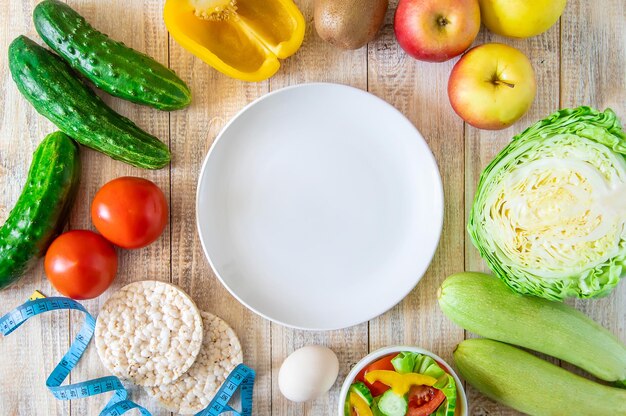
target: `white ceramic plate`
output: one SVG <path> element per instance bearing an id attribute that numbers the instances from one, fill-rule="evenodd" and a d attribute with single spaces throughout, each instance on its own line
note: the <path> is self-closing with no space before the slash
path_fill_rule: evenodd
<path id="1" fill-rule="evenodd" d="M 385 312 L 405 297 L 425 273 L 438 244 L 443 220 L 443 192 L 437 165 L 426 143 L 410 121 L 388 103 L 364 91 L 336 84 L 305 84 L 276 91 L 250 104 L 228 123 L 217 138 L 206 159 L 200 175 L 197 194 L 197 217 L 200 239 L 209 262 L 224 286 L 243 304 L 263 317 L 290 327 L 313 330 L 339 329 L 364 322 Z"/>

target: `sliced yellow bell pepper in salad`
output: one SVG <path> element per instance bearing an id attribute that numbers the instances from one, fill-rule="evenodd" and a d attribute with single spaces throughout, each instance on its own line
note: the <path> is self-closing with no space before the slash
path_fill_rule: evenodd
<path id="1" fill-rule="evenodd" d="M 350 408 L 356 410 L 358 416 L 373 416 L 373 413 L 369 405 L 357 394 L 351 391 L 349 395 L 349 400 Z"/>
<path id="2" fill-rule="evenodd" d="M 390 387 L 393 392 L 399 396 L 403 396 L 409 392 L 411 386 L 420 385 L 432 386 L 438 381 L 433 377 L 416 373 L 409 373 L 401 374 L 395 371 L 383 370 L 376 370 L 365 373 L 365 379 L 368 383 L 372 384 L 378 381 Z"/>
<path id="3" fill-rule="evenodd" d="M 183 47 L 219 71 L 233 78 L 252 82 L 261 81 L 269 78 L 277 72 L 280 66 L 279 58 L 284 59 L 294 54 L 300 47 L 304 38 L 305 22 L 303 15 L 292 0 L 166 0 L 164 10 L 164 19 L 168 30 L 174 39 Z"/>

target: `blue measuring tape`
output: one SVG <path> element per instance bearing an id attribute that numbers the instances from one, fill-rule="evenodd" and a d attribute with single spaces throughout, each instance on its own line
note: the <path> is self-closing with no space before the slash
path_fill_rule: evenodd
<path id="1" fill-rule="evenodd" d="M 35 295 L 27 302 L 0 318 L 0 331 L 5 336 L 9 335 L 29 319 L 43 313 L 60 310 L 77 310 L 85 314 L 85 320 L 68 351 L 54 369 L 46 381 L 46 386 L 58 400 L 72 400 L 101 394 L 109 392 L 114 392 L 113 396 L 101 412 L 99 416 L 119 416 L 133 409 L 138 409 L 142 416 L 152 416 L 149 411 L 129 399 L 127 390 L 116 376 L 109 376 L 83 382 L 62 386 L 71 371 L 75 367 L 85 351 L 94 334 L 96 322 L 95 318 L 79 303 L 69 298 L 57 297 L 47 298 Z M 255 371 L 241 363 L 229 375 L 208 407 L 194 416 L 217 416 L 226 412 L 233 412 L 239 416 L 251 416 Z M 229 402 L 237 390 L 241 391 L 242 410 L 239 412 L 229 406 Z"/>

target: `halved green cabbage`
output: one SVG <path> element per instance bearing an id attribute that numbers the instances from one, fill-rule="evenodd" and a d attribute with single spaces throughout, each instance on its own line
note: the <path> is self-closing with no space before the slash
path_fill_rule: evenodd
<path id="1" fill-rule="evenodd" d="M 493 272 L 515 291 L 559 301 L 569 297 L 589 298 L 607 295 L 626 273 L 626 136 L 615 113 L 610 109 L 600 112 L 588 107 L 560 110 L 516 136 L 482 172 L 467 228 L 472 240 Z"/>

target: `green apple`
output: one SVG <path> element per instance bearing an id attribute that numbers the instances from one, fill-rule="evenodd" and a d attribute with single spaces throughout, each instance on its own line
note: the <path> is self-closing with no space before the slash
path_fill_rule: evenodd
<path id="1" fill-rule="evenodd" d="M 525 38 L 538 35 L 546 31 L 555 24 L 563 12 L 566 5 L 567 0 L 479 0 L 481 12 L 481 18 L 483 23 L 488 29 L 494 33 L 506 36 L 520 38 Z"/>
<path id="2" fill-rule="evenodd" d="M 471 125 L 478 128 L 494 130 L 509 127 L 527 112 L 533 103 L 536 92 L 536 82 L 533 68 L 529 59 L 518 49 L 500 43 L 489 43 L 472 48 L 455 64 L 450 76 L 448 86 L 448 93 L 451 105 L 458 115 Z"/>

